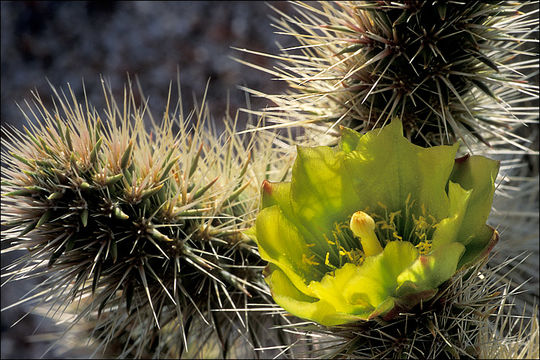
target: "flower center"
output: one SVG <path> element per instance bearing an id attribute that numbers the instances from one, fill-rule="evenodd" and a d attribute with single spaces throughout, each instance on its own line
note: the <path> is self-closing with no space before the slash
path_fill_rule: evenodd
<path id="1" fill-rule="evenodd" d="M 432 237 L 438 222 L 432 215 L 428 215 L 424 206 L 417 207 L 413 213 L 414 202 L 408 197 L 403 210 L 390 212 L 385 205 L 379 203 L 377 211 L 358 211 L 353 214 L 349 222 L 337 223 L 333 231 L 329 235 L 323 234 L 324 238 L 329 246 L 325 256 L 319 253 L 319 255 L 303 256 L 303 262 L 312 265 L 318 265 L 322 263 L 331 271 L 341 268 L 346 263 L 352 263 L 359 266 L 364 262 L 365 257 L 377 255 L 382 252 L 385 246 L 392 241 L 407 241 L 415 245 L 421 255 L 428 254 L 431 250 Z"/>
<path id="2" fill-rule="evenodd" d="M 417 206 L 415 211 L 413 211 L 414 199 L 412 202 L 409 195 L 406 201 L 404 209 L 398 211 L 390 212 L 384 204 L 378 203 L 379 208 L 383 211 L 378 211 L 373 214 L 375 221 L 375 232 L 378 238 L 381 239 L 384 247 L 388 241 L 399 240 L 408 241 L 415 245 L 422 255 L 426 254 L 430 252 L 432 239 L 437 223 L 436 218 L 428 214 L 424 205 Z"/>

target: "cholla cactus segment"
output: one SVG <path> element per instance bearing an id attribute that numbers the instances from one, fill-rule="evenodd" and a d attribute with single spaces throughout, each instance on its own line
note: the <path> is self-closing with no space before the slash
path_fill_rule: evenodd
<path id="1" fill-rule="evenodd" d="M 283 35 L 293 36 L 298 45 L 282 50 L 279 55 L 268 55 L 280 61 L 277 67 L 265 70 L 290 85 L 290 90 L 282 95 L 270 95 L 251 90 L 255 94 L 269 98 L 277 105 L 264 111 L 266 115 L 285 126 L 329 122 L 323 129 L 327 130 L 339 124 L 365 131 L 384 125 L 395 115 L 403 121 L 407 137 L 413 142 L 422 146 L 453 143 L 458 139 L 468 144 L 504 139 L 509 145 L 517 140 L 511 130 L 526 122 L 538 121 L 528 102 L 538 98 L 538 84 L 527 82 L 538 73 L 538 50 L 534 34 L 538 34 L 538 10 L 532 2 L 481 1 L 359 1 L 304 3 L 294 2 L 299 16 L 292 16 L 279 12 L 281 18 L 274 23 Z"/>
<path id="2" fill-rule="evenodd" d="M 74 301 L 80 305 L 76 312 L 75 322 L 85 318 L 98 319 L 94 332 L 104 347 L 116 337 L 125 339 L 125 347 L 119 355 L 137 357 L 171 351 L 158 341 L 168 329 L 175 329 L 172 358 L 189 352 L 190 356 L 197 356 L 193 349 L 188 349 L 189 333 L 201 324 L 211 328 L 225 349 L 231 340 L 221 329 L 240 324 L 244 326 L 245 346 L 258 346 L 258 340 L 249 336 L 258 332 L 245 329 L 256 324 L 245 313 L 247 298 L 263 303 L 271 301 L 260 278 L 260 262 L 255 245 L 240 232 L 250 226 L 258 205 L 258 184 L 265 179 L 279 180 L 287 169 L 287 157 L 272 146 L 272 137 L 253 138 L 233 136 L 233 123 L 220 133 L 204 125 L 210 115 L 204 105 L 185 119 L 175 111 L 171 112 L 168 105 L 160 125 L 154 124 L 150 133 L 143 128 L 146 108 L 137 106 L 132 89 L 125 92 L 124 103 L 118 104 L 104 86 L 107 107 L 103 117 L 89 105 L 56 93 L 55 109 L 47 109 L 39 97 L 35 94 L 35 108 L 29 107 L 37 121 L 23 132 L 5 129 L 6 142 L 2 156 L 2 239 L 7 251 L 24 250 L 26 254 L 4 268 L 2 276 L 9 281 L 28 278 L 43 279 L 26 300 L 48 304 L 51 314 L 61 313 Z M 230 309 L 228 314 L 215 313 L 219 309 Z"/>
<path id="3" fill-rule="evenodd" d="M 392 319 L 400 312 L 434 297 L 442 284 L 451 278 L 457 270 L 467 268 L 485 257 L 496 243 L 499 234 L 486 224 L 494 191 L 494 182 L 499 166 L 498 162 L 479 156 L 455 158 L 457 146 L 440 146 L 426 149 L 412 144 L 402 136 L 402 123 L 396 118 L 390 125 L 361 135 L 345 128 L 339 147 L 299 148 L 290 183 L 263 183 L 262 207 L 252 233 L 257 242 L 261 257 L 269 262 L 266 277 L 276 303 L 294 315 L 329 326 L 376 318 Z"/>

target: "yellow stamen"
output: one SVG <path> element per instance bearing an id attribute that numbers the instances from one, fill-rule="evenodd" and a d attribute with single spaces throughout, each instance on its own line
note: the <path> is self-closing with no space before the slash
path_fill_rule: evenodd
<path id="1" fill-rule="evenodd" d="M 360 239 L 363 250 L 366 257 L 376 255 L 383 251 L 383 249 L 379 241 L 376 236 L 374 229 L 375 229 L 375 222 L 369 215 L 362 211 L 354 212 L 350 222 L 350 227 L 355 236 L 359 237 Z"/>
<path id="2" fill-rule="evenodd" d="M 304 254 L 302 254 L 302 262 L 303 262 L 308 265 L 319 265 L 319 263 L 315 261 L 314 262 L 315 255 L 310 255 L 312 256 L 308 257 Z"/>
<path id="3" fill-rule="evenodd" d="M 326 265 L 334 269 L 336 269 L 336 267 L 330 263 L 329 258 L 330 254 L 328 251 L 326 254 L 325 261 L 325 265 Z"/>
<path id="4" fill-rule="evenodd" d="M 325 234 L 323 234 L 324 238 L 328 244 L 332 245 L 336 245 L 334 244 L 336 243 L 328 239 L 327 235 Z"/>
<path id="5" fill-rule="evenodd" d="M 401 213 L 401 211 L 397 211 L 395 212 L 391 212 L 390 215 L 389 223 L 391 224 L 395 224 L 395 219 L 397 215 L 398 217 Z"/>
<path id="6" fill-rule="evenodd" d="M 431 247 L 432 247 L 431 241 L 427 240 L 426 241 L 422 241 L 420 242 L 416 245 L 415 246 L 418 250 L 421 255 L 425 255 L 429 253 L 431 251 Z"/>

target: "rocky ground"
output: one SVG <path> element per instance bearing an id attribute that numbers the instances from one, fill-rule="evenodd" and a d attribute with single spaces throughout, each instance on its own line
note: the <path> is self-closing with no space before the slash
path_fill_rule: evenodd
<path id="1" fill-rule="evenodd" d="M 82 99 L 82 78 L 91 102 L 99 109 L 104 107 L 100 80 L 100 76 L 109 81 L 116 96 L 120 96 L 128 74 L 133 79 L 138 78 L 154 114 L 162 114 L 170 81 L 175 81 L 178 67 L 180 71 L 185 111 L 191 110 L 194 96 L 201 101 L 208 78 L 210 82 L 207 98 L 216 122 L 221 121 L 230 94 L 230 110 L 233 115 L 237 108 L 245 106 L 245 94 L 236 86 L 244 85 L 269 92 L 280 91 L 283 85 L 272 81 L 270 76 L 240 64 L 230 57 L 237 57 L 266 67 L 271 66 L 268 59 L 248 55 L 231 49 L 235 47 L 277 53 L 276 40 L 287 46 L 287 39 L 274 34 L 269 17 L 273 12 L 264 2 L 216 1 L 156 2 L 119 2 L 1 1 L 1 101 L 0 120 L 20 128 L 25 120 L 17 106 L 31 97 L 30 90 L 38 90 L 47 104 L 51 104 L 49 82 L 56 87 L 65 87 L 68 82 L 78 97 Z M 1 313 L 1 358 L 35 358 L 41 356 L 50 343 L 45 336 L 29 338 L 42 319 L 35 316 L 28 316 L 15 326 L 10 326 L 29 309 L 23 306 Z M 2 287 L 2 308 L 16 301 L 32 287 L 32 282 L 12 284 Z M 56 357 L 89 356 L 83 353 L 73 352 L 62 355 L 53 350 L 46 355 Z M 55 330 L 50 323 L 44 322 L 36 333 L 45 333 Z M 281 2 L 271 4 L 285 12 L 290 11 L 290 4 Z M 260 100 L 252 99 L 252 106 L 256 108 L 266 105 Z M 2 258 L 2 267 L 14 258 L 5 254 Z"/>

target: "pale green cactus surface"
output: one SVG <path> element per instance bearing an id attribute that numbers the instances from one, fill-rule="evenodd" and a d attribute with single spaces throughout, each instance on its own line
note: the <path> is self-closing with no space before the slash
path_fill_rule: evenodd
<path id="1" fill-rule="evenodd" d="M 491 206 L 499 162 L 480 156 L 467 156 L 455 159 L 458 145 L 423 148 L 412 144 L 403 137 L 402 123 L 395 119 L 389 126 L 362 134 L 343 128 L 340 144 L 333 148 L 324 146 L 311 148 L 299 147 L 290 182 L 273 183 L 264 182 L 262 192 L 262 207 L 251 233 L 256 240 L 262 258 L 269 262 L 266 278 L 275 301 L 291 314 L 329 326 L 338 325 L 377 317 L 388 320 L 398 313 L 434 296 L 441 285 L 459 271 L 483 259 L 497 242 L 498 233 L 486 223 Z"/>

